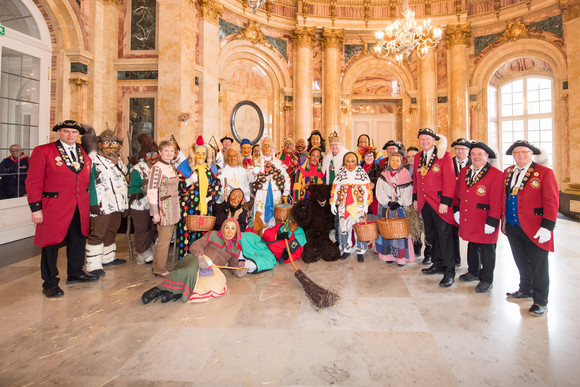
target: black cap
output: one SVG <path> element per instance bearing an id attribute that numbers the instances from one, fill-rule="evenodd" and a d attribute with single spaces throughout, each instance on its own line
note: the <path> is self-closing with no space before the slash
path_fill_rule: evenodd
<path id="1" fill-rule="evenodd" d="M 76 121 L 72 120 L 66 120 L 64 121 L 56 124 L 52 129 L 52 131 L 56 132 L 64 128 L 69 128 L 78 130 L 81 135 L 84 135 L 86 131 L 84 126 Z"/>
<path id="2" fill-rule="evenodd" d="M 418 133 L 418 137 L 421 135 L 429 135 L 435 138 L 435 140 L 439 140 L 440 138 L 437 134 L 436 132 L 429 128 L 421 128 Z"/>
<path id="3" fill-rule="evenodd" d="M 390 146 L 396 146 L 399 150 L 400 148 L 400 144 L 393 140 L 390 140 L 386 143 L 385 143 L 382 149 L 385 150 Z"/>
<path id="4" fill-rule="evenodd" d="M 506 152 L 506 155 L 512 155 L 513 150 L 517 147 L 523 146 L 528 148 L 532 150 L 534 155 L 538 155 L 542 153 L 541 152 L 540 149 L 535 146 L 527 141 L 523 140 L 518 140 L 512 144 L 508 149 Z"/>
<path id="5" fill-rule="evenodd" d="M 482 142 L 474 141 L 470 143 L 470 149 L 479 148 L 485 151 L 489 156 L 489 158 L 495 159 L 497 156 L 494 150 L 493 150 L 486 144 Z"/>
<path id="6" fill-rule="evenodd" d="M 414 146 L 411 146 L 407 148 L 407 152 L 414 151 L 419 152 L 419 149 L 418 148 Z"/>
<path id="7" fill-rule="evenodd" d="M 220 143 L 224 144 L 222 143 L 226 140 L 230 140 L 233 144 L 234 140 L 234 139 L 226 135 L 225 137 L 224 135 L 224 137 L 220 139 Z"/>
<path id="8" fill-rule="evenodd" d="M 459 145 L 460 146 L 464 146 L 468 148 L 469 148 L 472 146 L 472 142 L 464 138 L 459 138 L 455 140 L 451 145 L 452 148 Z"/>

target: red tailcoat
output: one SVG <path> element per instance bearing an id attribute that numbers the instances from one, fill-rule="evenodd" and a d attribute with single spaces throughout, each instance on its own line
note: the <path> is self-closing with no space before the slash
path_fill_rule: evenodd
<path id="1" fill-rule="evenodd" d="M 493 244 L 497 243 L 499 231 L 499 224 L 502 212 L 503 178 L 503 173 L 495 167 L 488 166 L 488 170 L 479 180 L 468 187 L 465 178 L 466 173 L 471 169 L 468 167 L 462 168 L 459 174 L 456 187 L 456 197 L 458 200 L 460 216 L 459 236 L 463 239 L 475 243 Z M 485 224 L 496 228 L 492 234 L 484 234 Z"/>
<path id="2" fill-rule="evenodd" d="M 533 162 L 528 170 L 524 179 L 524 187 L 517 193 L 517 209 L 519 222 L 524 232 L 528 237 L 532 241 L 539 247 L 547 251 L 554 252 L 554 242 L 553 231 L 557 217 L 559 205 L 559 191 L 555 175 L 552 169 L 537 164 Z M 514 166 L 510 166 L 504 172 L 503 209 L 503 216 L 502 221 L 506 223 L 505 214 L 505 210 L 507 198 L 510 191 L 509 187 L 511 182 Z M 534 237 L 540 227 L 550 230 L 552 236 L 548 242 L 540 244 L 537 238 Z"/>
<path id="3" fill-rule="evenodd" d="M 452 158 L 449 152 L 445 152 L 444 158 L 440 159 L 436 157 L 431 167 L 423 177 L 417 169 L 420 161 L 423 156 L 424 150 L 415 155 L 415 164 L 416 168 L 413 173 L 413 199 L 417 201 L 419 213 L 421 212 L 426 200 L 434 210 L 438 213 L 440 217 L 453 226 L 458 226 L 454 220 L 452 205 L 455 192 L 456 178 L 453 166 Z M 439 214 L 439 205 L 442 203 L 448 205 L 450 210 L 445 214 Z M 434 149 L 433 153 L 437 154 L 437 149 Z"/>
<path id="4" fill-rule="evenodd" d="M 30 167 L 26 184 L 28 196 L 28 202 L 32 211 L 43 210 L 43 223 L 36 225 L 35 244 L 42 247 L 54 245 L 63 241 L 66 235 L 77 205 L 80 213 L 82 235 L 88 236 L 90 227 L 89 212 L 90 203 L 88 190 L 89 178 L 92 164 L 91 160 L 81 147 L 77 144 L 76 149 L 81 169 L 77 172 L 72 165 L 67 166 L 68 156 L 62 147 L 61 142 L 51 143 L 35 147 L 30 158 Z"/>

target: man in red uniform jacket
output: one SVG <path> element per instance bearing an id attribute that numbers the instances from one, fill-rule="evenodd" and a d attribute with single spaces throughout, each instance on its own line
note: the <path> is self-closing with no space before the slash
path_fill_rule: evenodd
<path id="1" fill-rule="evenodd" d="M 80 134 L 85 134 L 85 128 L 76 121 L 67 120 L 54 126 L 52 130 L 58 133 L 59 141 L 35 147 L 30 158 L 30 166 L 26 183 L 29 205 L 32 212 L 32 220 L 36 225 L 35 244 L 42 247 L 41 264 L 41 273 L 43 282 L 43 293 L 49 298 L 59 297 L 65 294 L 59 286 L 57 263 L 59 244 L 67 238 L 68 277 L 67 284 L 97 280 L 98 277 L 88 275 L 83 271 L 85 244 L 90 225 L 89 216 L 89 200 L 88 187 L 91 164 L 90 158 L 76 142 Z"/>
<path id="2" fill-rule="evenodd" d="M 455 220 L 459 225 L 459 235 L 463 239 L 468 241 L 468 272 L 458 278 L 463 281 L 481 280 L 474 290 L 479 293 L 488 293 L 493 286 L 493 274 L 495 266 L 497 244 L 502 207 L 502 195 L 503 173 L 491 165 L 488 159 L 495 159 L 497 154 L 483 142 L 474 142 L 470 144 L 471 165 L 462 168 L 458 177 L 455 196 L 458 200 L 458 206 L 455 210 Z"/>
<path id="3" fill-rule="evenodd" d="M 507 297 L 516 299 L 533 297 L 533 304 L 528 311 L 531 316 L 541 316 L 545 313 L 548 301 L 549 281 L 548 253 L 554 251 L 553 232 L 556 222 L 559 205 L 559 191 L 553 170 L 532 161 L 532 156 L 542 154 L 538 148 L 524 140 L 517 140 L 505 153 L 514 157 L 516 164 L 507 168 L 504 172 L 504 194 L 503 198 L 504 212 L 503 225 L 511 247 L 514 258 L 520 274 L 520 282 L 518 291 L 507 293 Z"/>
<path id="4" fill-rule="evenodd" d="M 413 179 L 413 206 L 420 212 L 424 222 L 427 243 L 433 247 L 433 265 L 421 271 L 426 274 L 444 273 L 444 276 L 439 285 L 443 287 L 450 287 L 454 283 L 455 271 L 453 235 L 452 227 L 457 226 L 454 219 L 453 211 L 448 208 L 453 205 L 456 181 L 451 155 L 446 150 L 446 138 L 436 134 L 432 129 L 424 128 L 419 130 L 418 137 L 423 150 L 415 155 Z M 443 140 L 439 147 L 435 147 L 435 140 Z"/>

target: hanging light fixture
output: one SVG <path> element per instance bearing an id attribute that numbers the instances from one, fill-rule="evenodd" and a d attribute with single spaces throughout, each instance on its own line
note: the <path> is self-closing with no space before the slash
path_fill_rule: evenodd
<path id="1" fill-rule="evenodd" d="M 246 0 L 248 5 L 249 5 L 252 10 L 253 13 L 256 14 L 258 9 L 264 5 L 266 1 L 267 0 Z"/>
<path id="2" fill-rule="evenodd" d="M 408 0 L 403 0 L 403 5 L 402 18 L 397 19 L 391 24 L 386 27 L 384 32 L 378 30 L 375 34 L 377 42 L 375 48 L 375 54 L 380 57 L 384 57 L 393 54 L 400 65 L 405 57 L 409 61 L 413 50 L 416 50 L 419 58 L 423 58 L 427 53 L 429 48 L 436 47 L 442 36 L 442 29 L 435 27 L 431 27 L 429 18 L 422 23 L 424 24 L 419 24 L 415 21 L 414 14 L 408 7 Z"/>

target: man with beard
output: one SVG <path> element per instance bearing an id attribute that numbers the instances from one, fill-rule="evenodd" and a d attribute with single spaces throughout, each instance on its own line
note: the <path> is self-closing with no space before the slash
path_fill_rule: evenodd
<path id="1" fill-rule="evenodd" d="M 117 137 L 113 131 L 106 129 L 97 137 L 98 148 L 93 160 L 93 165 L 89 187 L 89 191 L 91 199 L 91 232 L 87 241 L 86 254 L 86 269 L 89 274 L 101 276 L 106 274 L 102 266 L 125 264 L 127 260 L 116 258 L 116 248 L 115 237 L 120 226 L 123 214 L 128 208 L 128 187 L 126 178 L 127 168 L 118 155 L 123 141 Z"/>

